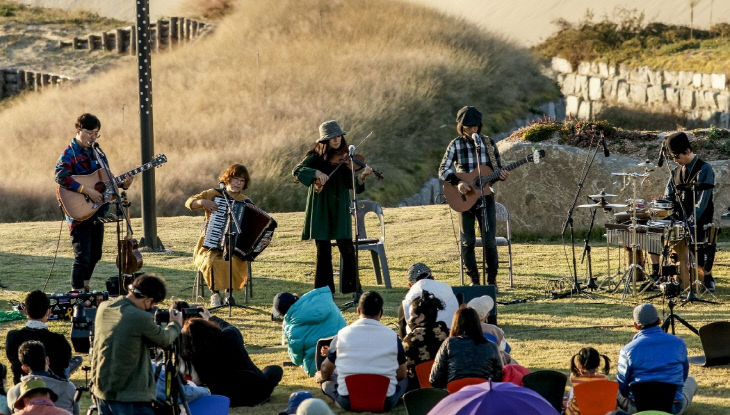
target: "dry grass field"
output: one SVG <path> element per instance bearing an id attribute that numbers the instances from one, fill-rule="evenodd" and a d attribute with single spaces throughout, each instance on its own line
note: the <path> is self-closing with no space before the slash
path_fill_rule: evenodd
<path id="1" fill-rule="evenodd" d="M 532 108 L 557 96 L 558 92 L 553 82 L 542 76 L 528 51 L 480 31 L 476 26 L 421 6 L 384 0 L 367 0 L 321 2 L 316 0 L 264 2 L 241 0 L 233 12 L 218 22 L 216 33 L 194 44 L 153 58 L 155 150 L 168 156 L 169 163 L 157 170 L 158 209 L 163 216 L 184 214 L 182 203 L 188 195 L 216 183 L 219 169 L 232 162 L 244 162 L 253 174 L 252 198 L 270 211 L 295 211 L 303 208 L 290 172 L 317 137 L 317 125 L 333 117 L 342 123 L 351 142 L 357 145 L 371 130 L 375 133 L 360 149 L 374 167 L 384 171 L 386 179 L 370 188 L 383 204 L 391 205 L 416 192 L 427 178 L 432 177 L 446 144 L 454 135 L 455 110 L 466 104 L 475 105 L 485 113 L 488 133 L 500 130 Z M 6 162 L 0 193 L 6 204 L 0 220 L 34 220 L 55 218 L 53 167 L 58 156 L 74 133 L 73 122 L 83 112 L 93 112 L 102 120 L 101 143 L 117 175 L 140 164 L 136 67 L 133 63 L 123 63 L 117 68 L 72 87 L 14 98 L 0 112 L 0 155 Z M 136 202 L 141 187 L 135 185 L 130 195 Z"/>
<path id="2" fill-rule="evenodd" d="M 553 279 L 569 286 L 567 261 L 570 255 L 569 246 L 546 242 L 542 243 L 519 243 L 514 246 L 515 270 L 514 287 L 509 287 L 505 269 L 500 269 L 498 301 L 528 300 L 522 303 L 498 306 L 498 318 L 513 349 L 513 357 L 531 370 L 552 369 L 568 373 L 570 356 L 584 346 L 592 346 L 611 357 L 611 375 L 615 376 L 619 350 L 635 334 L 631 324 L 631 309 L 643 299 L 629 295 L 623 302 L 620 293 L 597 292 L 594 298 L 568 298 L 551 302 L 545 293 Z M 248 349 L 256 365 L 280 364 L 288 359 L 286 348 L 280 345 L 280 326 L 268 317 L 274 293 L 287 290 L 301 294 L 312 288 L 314 264 L 314 248 L 312 243 L 299 241 L 303 213 L 274 214 L 279 224 L 273 243 L 254 264 L 254 295 L 250 302 L 251 310 L 235 309 L 231 320 L 243 332 Z M 394 287 L 391 291 L 376 285 L 369 257 L 363 255 L 360 261 L 362 281 L 366 289 L 376 289 L 384 295 L 386 306 L 384 322 L 392 325 L 396 322 L 397 305 L 406 291 L 405 271 L 413 262 L 424 261 L 432 268 L 436 278 L 459 286 L 457 249 L 453 229 L 455 217 L 445 205 L 386 209 L 386 248 Z M 8 311 L 11 301 L 20 301 L 27 290 L 41 288 L 49 292 L 67 292 L 72 256 L 66 225 L 57 222 L 0 223 L 0 279 L 11 286 L 0 293 L 0 307 Z M 160 236 L 168 251 L 160 253 L 143 252 L 146 271 L 159 273 L 166 278 L 171 296 L 190 300 L 194 273 L 191 252 L 199 234 L 202 217 L 161 217 L 158 226 Z M 689 374 L 698 380 L 699 389 L 688 415 L 727 414 L 730 406 L 730 372 L 727 367 L 707 368 L 691 366 Z M 690 305 L 677 309 L 680 314 L 697 328 L 712 321 L 730 320 L 730 312 L 727 307 L 730 264 L 729 244 L 721 243 L 715 270 L 719 288 L 716 295 L 721 305 Z M 300 369 L 287 367 L 281 385 L 275 391 L 270 402 L 259 407 L 234 409 L 233 414 L 269 415 L 284 409 L 290 392 L 307 389 L 319 396 L 314 383 Z M 104 255 L 92 281 L 92 288 L 103 289 L 102 281 L 114 274 L 113 227 L 107 226 Z M 601 242 L 593 242 L 593 272 L 602 280 L 606 272 L 606 250 Z M 687 343 L 690 355 L 702 354 L 699 338 L 680 325 L 676 331 Z M 9 330 L 23 325 L 22 321 L 0 323 L 0 338 Z M 54 322 L 51 329 L 70 333 L 70 322 Z M 618 249 L 611 249 L 613 268 L 621 254 Z M 349 322 L 356 318 L 353 309 L 343 313 Z M 656 308 L 668 310 L 661 299 L 655 299 Z M 73 379 L 77 384 L 83 382 L 83 374 L 77 373 Z M 338 294 L 335 302 L 344 303 L 349 298 Z M 135 231 L 141 228 L 140 220 L 133 220 Z M 399 406 L 392 413 L 405 414 L 403 407 Z M 227 309 L 216 313 L 227 319 Z M 582 241 L 578 241 L 577 256 L 581 253 Z M 237 293 L 236 298 L 242 303 L 244 293 Z M 7 363 L 5 353 L 0 353 L 0 360 Z M 584 275 L 585 269 L 579 265 L 579 275 Z M 374 223 L 371 217 L 367 223 L 369 229 Z M 505 251 L 500 249 L 501 258 L 505 257 Z M 54 259 L 59 241 L 58 257 Z"/>

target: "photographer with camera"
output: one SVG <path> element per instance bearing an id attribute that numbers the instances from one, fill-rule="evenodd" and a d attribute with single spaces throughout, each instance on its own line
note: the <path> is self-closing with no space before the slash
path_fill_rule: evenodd
<path id="1" fill-rule="evenodd" d="M 24 302 L 24 311 L 28 319 L 25 328 L 9 331 L 6 340 L 6 352 L 12 368 L 14 384 L 18 384 L 23 373 L 18 355 L 18 351 L 21 344 L 30 340 L 40 341 L 44 345 L 50 361 L 50 371 L 57 376 L 68 379 L 68 368 L 71 358 L 71 346 L 63 334 L 51 332 L 46 324 L 51 314 L 50 300 L 45 292 L 38 290 L 27 293 Z"/>
<path id="2" fill-rule="evenodd" d="M 155 323 L 153 315 L 148 311 L 166 298 L 166 288 L 162 279 L 154 275 L 145 274 L 136 278 L 130 286 L 128 295 L 100 304 L 95 319 L 95 334 L 91 359 L 93 385 L 91 390 L 96 399 L 101 415 L 138 414 L 154 414 L 151 404 L 155 399 L 155 381 L 152 370 L 148 346 L 153 345 L 164 347 L 170 346 L 181 333 L 182 315 L 176 310 L 170 308 L 169 321 L 164 327 Z"/>

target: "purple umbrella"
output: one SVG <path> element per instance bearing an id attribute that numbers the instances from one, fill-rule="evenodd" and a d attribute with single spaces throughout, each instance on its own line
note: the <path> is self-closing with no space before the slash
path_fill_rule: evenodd
<path id="1" fill-rule="evenodd" d="M 550 404 L 550 403 L 533 390 L 507 382 L 488 382 L 467 386 L 443 399 L 433 408 L 429 411 L 428 415 L 475 415 L 508 414 L 531 415 L 560 415 Z"/>

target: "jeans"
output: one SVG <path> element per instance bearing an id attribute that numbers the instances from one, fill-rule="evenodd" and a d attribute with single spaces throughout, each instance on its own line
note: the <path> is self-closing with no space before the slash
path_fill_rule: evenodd
<path id="1" fill-rule="evenodd" d="M 350 293 L 361 290 L 360 284 L 356 274 L 355 254 L 353 243 L 350 239 L 337 239 L 336 242 L 343 262 L 342 267 L 342 275 L 340 275 L 341 290 L 343 294 Z M 330 240 L 315 240 L 317 252 L 315 270 L 315 288 L 329 286 L 332 293 L 335 293 L 332 264 L 332 249 Z"/>
<path id="2" fill-rule="evenodd" d="M 71 284 L 73 289 L 80 289 L 84 288 L 84 281 L 90 280 L 97 262 L 101 259 L 104 234 L 104 224 L 98 220 L 97 216 L 92 217 L 76 225 L 71 232 L 72 243 L 75 257 L 72 268 L 71 279 Z"/>
<path id="3" fill-rule="evenodd" d="M 481 206 L 476 206 L 460 214 L 461 230 L 461 251 L 465 266 L 467 270 L 467 274 L 475 284 L 479 284 L 479 271 L 475 255 L 475 221 L 477 221 L 481 232 L 483 244 L 483 248 L 486 252 L 487 276 L 487 284 L 496 284 L 496 279 L 499 263 L 496 242 L 496 211 L 494 195 L 485 196 L 486 202 L 487 229 L 484 229 L 482 218 L 482 210 Z"/>
<path id="4" fill-rule="evenodd" d="M 140 402 L 124 402 L 103 400 L 98 398 L 96 399 L 100 415 L 154 415 L 154 411 L 152 408 L 150 403 Z"/>

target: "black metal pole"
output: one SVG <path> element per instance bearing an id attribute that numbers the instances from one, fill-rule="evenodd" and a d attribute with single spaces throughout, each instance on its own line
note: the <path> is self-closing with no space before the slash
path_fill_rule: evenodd
<path id="1" fill-rule="evenodd" d="M 151 44 L 149 23 L 149 0 L 137 0 L 136 10 L 137 14 L 137 24 L 136 29 L 138 66 L 140 130 L 141 158 L 142 163 L 147 163 L 153 158 L 154 150 L 153 116 L 151 70 Z M 155 174 L 154 169 L 149 169 L 142 174 L 142 212 L 144 236 L 139 243 L 153 250 L 164 250 L 162 244 L 157 235 L 155 187 Z"/>

